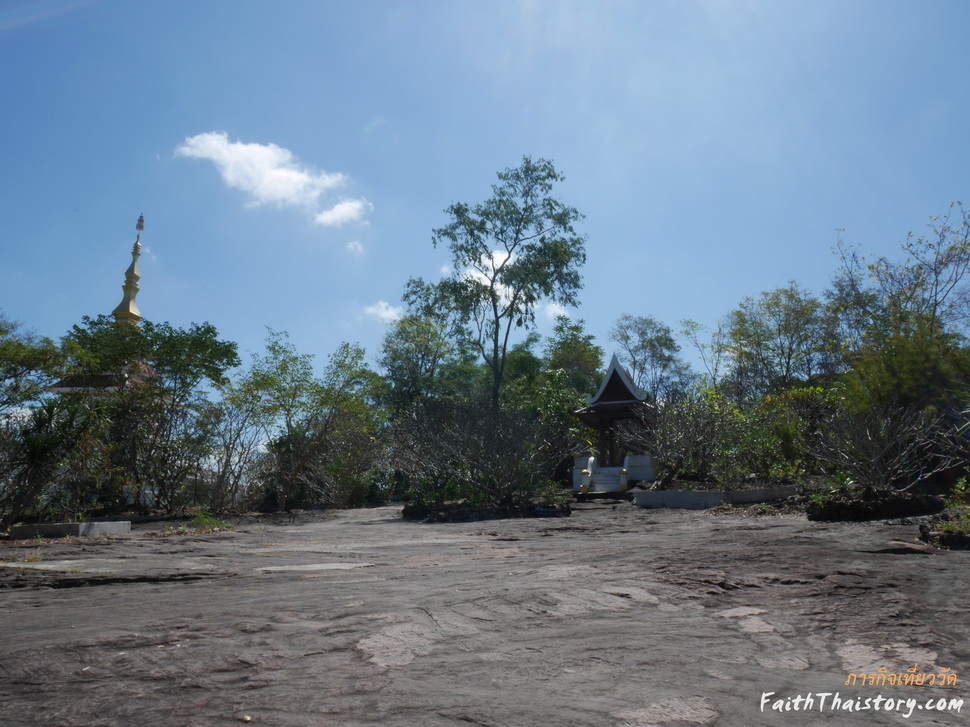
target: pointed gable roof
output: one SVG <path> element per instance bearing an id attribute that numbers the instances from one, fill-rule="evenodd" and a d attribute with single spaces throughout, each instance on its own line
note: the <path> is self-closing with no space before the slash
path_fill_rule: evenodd
<path id="1" fill-rule="evenodd" d="M 597 393 L 592 397 L 588 397 L 589 406 L 592 407 L 599 403 L 627 403 L 642 402 L 646 400 L 647 394 L 636 387 L 627 371 L 621 366 L 617 357 L 614 352 L 605 377 Z"/>
<path id="2" fill-rule="evenodd" d="M 630 376 L 620 364 L 614 353 L 604 379 L 597 393 L 592 397 L 588 397 L 588 405 L 574 412 L 574 416 L 586 424 L 595 428 L 611 426 L 611 422 L 635 417 L 650 405 L 646 402 L 648 394 L 637 387 Z"/>

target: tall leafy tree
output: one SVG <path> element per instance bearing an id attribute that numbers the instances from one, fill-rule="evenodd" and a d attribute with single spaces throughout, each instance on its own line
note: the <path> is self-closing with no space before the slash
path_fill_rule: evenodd
<path id="1" fill-rule="evenodd" d="M 840 265 L 824 295 L 826 314 L 829 320 L 835 367 L 841 371 L 849 370 L 856 355 L 873 341 L 874 337 L 886 333 L 885 324 L 887 318 L 883 300 L 871 279 L 870 273 L 859 250 L 846 245 L 840 238 L 834 250 L 840 259 Z"/>
<path id="2" fill-rule="evenodd" d="M 582 282 L 579 270 L 585 261 L 585 236 L 576 231 L 575 226 L 582 218 L 581 213 L 552 196 L 553 186 L 564 179 L 549 160 L 524 157 L 520 166 L 498 173 L 499 183 L 492 186 L 493 195 L 481 204 L 454 203 L 445 210 L 452 221 L 433 232 L 433 245 L 447 244 L 452 254 L 452 274 L 434 286 L 419 280 L 410 281 L 405 298 L 411 305 L 429 297 L 443 301 L 457 322 L 470 328 L 472 341 L 491 373 L 491 401 L 496 407 L 506 371 L 506 359 L 513 330 L 534 327 L 536 307 L 543 299 L 563 305 L 577 305 Z"/>
<path id="3" fill-rule="evenodd" d="M 732 365 L 731 378 L 737 396 L 742 399 L 788 388 L 832 372 L 831 336 L 828 329 L 828 321 L 823 304 L 792 281 L 786 287 L 764 292 L 757 298 L 745 298 L 729 318 L 728 345 Z"/>
<path id="4" fill-rule="evenodd" d="M 261 405 L 269 417 L 275 421 L 277 430 L 286 436 L 295 431 L 301 421 L 310 416 L 319 385 L 314 376 L 313 355 L 300 353 L 290 341 L 288 332 L 269 329 L 264 354 L 255 354 L 245 385 L 261 400 Z"/>
<path id="5" fill-rule="evenodd" d="M 267 428 L 269 443 L 261 468 L 260 477 L 267 490 L 273 494 L 280 509 L 286 509 L 304 471 L 308 469 L 308 423 L 313 415 L 315 404 L 320 392 L 320 384 L 314 374 L 312 354 L 300 354 L 287 333 L 269 329 L 264 353 L 254 355 L 250 370 L 240 386 L 251 393 L 249 403 L 260 410 L 259 417 Z"/>
<path id="6" fill-rule="evenodd" d="M 386 448 L 381 436 L 386 420 L 384 411 L 378 402 L 383 383 L 380 377 L 369 368 L 365 360 L 365 350 L 357 344 L 342 343 L 331 356 L 324 371 L 313 429 L 316 441 L 321 443 L 317 477 L 324 490 L 323 504 L 340 507 L 363 505 L 376 472 L 384 464 Z"/>

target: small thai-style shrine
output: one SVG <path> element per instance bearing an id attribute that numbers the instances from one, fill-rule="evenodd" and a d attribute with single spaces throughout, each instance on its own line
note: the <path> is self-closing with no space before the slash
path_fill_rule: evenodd
<path id="1" fill-rule="evenodd" d="M 647 393 L 639 389 L 614 354 L 604 379 L 597 393 L 588 399 L 588 405 L 574 412 L 574 416 L 597 432 L 597 454 L 576 458 L 574 468 L 573 488 L 577 493 L 620 491 L 626 490 L 629 484 L 639 481 L 648 481 L 654 479 L 653 457 L 631 453 L 619 427 L 621 423 L 643 417 L 651 411 Z"/>

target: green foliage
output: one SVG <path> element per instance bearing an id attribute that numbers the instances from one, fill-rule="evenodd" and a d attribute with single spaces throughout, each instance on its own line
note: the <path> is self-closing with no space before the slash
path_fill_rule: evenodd
<path id="1" fill-rule="evenodd" d="M 725 344 L 730 355 L 731 365 L 729 380 L 736 399 L 753 399 L 762 395 L 809 383 L 821 376 L 830 376 L 833 372 L 832 339 L 830 322 L 821 301 L 807 294 L 792 280 L 787 287 L 762 293 L 757 299 L 745 298 L 737 310 L 731 313 Z"/>
<path id="2" fill-rule="evenodd" d="M 222 531 L 227 531 L 236 530 L 235 526 L 220 519 L 205 511 L 202 511 L 195 514 L 192 519 L 191 524 L 192 529 L 205 532 Z"/>
<path id="3" fill-rule="evenodd" d="M 541 336 L 534 332 L 530 332 L 525 339 L 511 346 L 507 354 L 505 380 L 507 385 L 516 382 L 529 386 L 536 380 L 543 368 L 543 360 L 536 354 L 535 349 L 541 340 Z"/>
<path id="4" fill-rule="evenodd" d="M 65 485 L 71 473 L 78 445 L 91 418 L 91 410 L 82 403 L 53 399 L 44 402 L 33 409 L 22 423 L 6 421 L 4 428 L 3 457 L 0 477 L 0 526 L 5 527 L 30 512 L 36 513 L 43 508 L 45 493 Z"/>
<path id="5" fill-rule="evenodd" d="M 122 383 L 136 376 L 144 383 L 159 387 L 164 396 L 179 404 L 197 399 L 202 385 L 224 383 L 227 371 L 239 364 L 236 343 L 219 340 L 217 330 L 210 323 L 192 324 L 187 328 L 176 328 L 169 324 L 144 321 L 138 326 L 118 325 L 108 316 L 84 317 L 82 326 L 75 325 L 64 339 L 62 345 L 69 359 L 71 373 L 78 378 L 108 376 Z"/>
<path id="6" fill-rule="evenodd" d="M 809 503 L 816 508 L 823 509 L 827 507 L 830 502 L 845 491 L 840 488 L 831 488 L 821 492 L 814 492 L 809 494 L 807 498 Z"/>
<path id="7" fill-rule="evenodd" d="M 603 357 L 603 349 L 594 343 L 594 337 L 585 331 L 585 321 L 581 319 L 573 321 L 568 316 L 557 316 L 553 333 L 547 342 L 545 354 L 545 362 L 547 370 L 560 370 L 566 374 L 566 384 L 573 390 L 582 394 L 591 395 L 596 393 L 602 377 L 601 369 Z"/>
<path id="8" fill-rule="evenodd" d="M 62 367 L 63 359 L 60 351 L 53 341 L 22 330 L 20 324 L 9 320 L 0 312 L 0 415 L 39 399 Z"/>
<path id="9" fill-rule="evenodd" d="M 265 347 L 265 354 L 256 354 L 243 386 L 257 398 L 260 406 L 267 415 L 278 422 L 284 433 L 293 431 L 298 421 L 310 415 L 318 384 L 314 379 L 312 355 L 300 354 L 290 341 L 288 333 L 269 329 Z"/>
<path id="10" fill-rule="evenodd" d="M 842 262 L 823 303 L 794 284 L 744 300 L 707 342 L 701 325 L 686 320 L 684 334 L 697 348 L 709 374 L 710 390 L 692 394 L 677 406 L 663 402 L 653 442 L 667 476 L 695 477 L 724 483 L 748 476 L 789 479 L 813 472 L 844 477 L 865 490 L 908 488 L 952 466 L 963 454 L 955 426 L 970 389 L 970 355 L 965 336 L 970 319 L 970 239 L 970 218 L 958 204 L 946 216 L 932 220 L 929 236 L 907 238 L 901 263 L 882 258 L 871 264 L 839 241 L 837 249 Z M 632 349 L 633 335 L 616 335 L 633 367 L 644 351 Z M 625 328 L 635 330 L 631 319 Z"/>
<path id="11" fill-rule="evenodd" d="M 970 534 L 970 517 L 954 517 L 947 520 L 941 520 L 933 525 L 938 532 L 948 534 Z M 937 546 L 941 545 L 937 542 Z"/>
<path id="12" fill-rule="evenodd" d="M 970 317 L 970 288 L 967 284 L 967 274 L 970 270 L 970 217 L 957 202 L 946 215 L 931 219 L 929 236 L 909 235 L 902 247 L 905 256 L 902 262 L 881 258 L 869 265 L 840 245 L 843 267 L 828 295 L 833 315 L 839 320 L 845 376 L 842 383 L 848 406 L 856 411 L 896 408 L 950 412 L 961 408 L 970 375 L 970 365 L 964 339 Z"/>
<path id="13" fill-rule="evenodd" d="M 571 455 L 583 450 L 584 443 L 593 437 L 593 432 L 572 414 L 587 404 L 585 396 L 572 386 L 574 379 L 563 369 L 551 369 L 538 374 L 534 381 L 519 380 L 511 382 L 503 393 L 503 404 L 518 410 L 532 421 L 541 422 L 544 429 L 574 444 L 572 450 L 564 455 L 571 468 Z M 551 477 L 557 480 L 564 480 L 565 474 L 560 465 Z"/>
<path id="14" fill-rule="evenodd" d="M 186 505 L 187 487 L 198 482 L 212 449 L 211 433 L 203 413 L 207 405 L 205 387 L 224 383 L 227 371 L 239 362 L 235 343 L 220 341 L 214 327 L 207 323 L 178 328 L 166 323 L 141 322 L 140 326 L 118 325 L 106 315 L 95 319 L 85 318 L 66 335 L 61 344 L 70 364 L 69 378 L 76 391 L 64 397 L 86 403 L 97 416 L 91 422 L 84 442 L 87 466 L 74 485 L 85 490 L 88 496 L 96 495 L 102 507 L 127 507 L 129 497 L 135 497 L 136 506 L 160 506 L 172 512 Z"/>
<path id="15" fill-rule="evenodd" d="M 736 486 L 752 478 L 759 480 L 793 480 L 804 474 L 806 454 L 803 441 L 808 424 L 786 398 L 768 398 L 756 406 L 742 406 L 710 388 L 693 391 L 679 399 L 660 403 L 650 421 L 642 426 L 638 444 L 657 455 L 664 483 L 668 484 L 676 477 L 715 483 L 722 486 Z"/>
<path id="16" fill-rule="evenodd" d="M 394 322 L 384 338 L 379 363 L 384 370 L 389 402 L 394 409 L 405 409 L 420 398 L 434 392 L 443 366 L 456 352 L 454 343 L 448 339 L 444 325 L 438 318 L 411 313 Z"/>
<path id="17" fill-rule="evenodd" d="M 363 503 L 372 491 L 377 469 L 383 464 L 384 450 L 379 435 L 385 423 L 384 413 L 378 405 L 384 382 L 365 365 L 363 348 L 344 342 L 331 356 L 322 378 L 313 377 L 312 357 L 300 354 L 281 334 L 271 332 L 265 356 L 257 357 L 246 383 L 269 421 L 269 443 L 255 474 L 267 493 L 267 504 L 283 509 L 318 506 L 344 507 Z"/>
<path id="18" fill-rule="evenodd" d="M 917 237 L 910 233 L 901 248 L 907 257 L 900 263 L 881 258 L 869 266 L 869 271 L 876 284 L 888 328 L 895 333 L 904 332 L 914 321 L 920 326 L 928 326 L 931 334 L 941 334 L 948 330 L 964 331 L 970 319 L 970 298 L 966 278 L 970 268 L 970 216 L 959 203 L 952 203 L 947 214 L 930 219 L 930 235 Z"/>
<path id="19" fill-rule="evenodd" d="M 360 347 L 342 343 L 319 376 L 312 357 L 300 353 L 284 333 L 270 330 L 265 351 L 233 382 L 226 373 L 239 363 L 235 344 L 219 340 L 211 324 L 117 326 L 110 317 L 86 318 L 56 346 L 0 316 L 0 416 L 0 473 L 0 518 L 7 521 L 23 513 L 78 518 L 93 509 L 158 504 L 172 511 L 197 504 L 216 514 L 250 504 L 258 492 L 274 507 L 353 506 L 377 501 L 406 486 L 416 498 L 431 504 L 458 498 L 487 508 L 556 500 L 562 463 L 594 438 L 572 415 L 599 384 L 603 353 L 583 321 L 560 317 L 546 341 L 532 331 L 540 302 L 577 305 L 586 239 L 574 229 L 583 216 L 552 196 L 562 177 L 549 161 L 525 157 L 520 166 L 501 172 L 488 200 L 473 206 L 456 202 L 447 208 L 448 224 L 433 231 L 433 243 L 449 245 L 453 274 L 435 284 L 412 278 L 404 295 L 410 311 L 388 330 L 379 357 L 383 377 L 369 370 Z M 871 264 L 838 241 L 842 264 L 822 302 L 794 283 L 748 297 L 712 332 L 686 320 L 682 334 L 698 351 L 708 375 L 704 387 L 682 359 L 672 330 L 649 316 L 622 315 L 610 333 L 623 363 L 654 400 L 633 438 L 640 450 L 656 454 L 665 482 L 678 478 L 734 485 L 749 480 L 788 480 L 819 473 L 864 490 L 909 487 L 967 457 L 956 424 L 964 421 L 970 384 L 970 286 L 970 218 L 959 205 L 933 221 L 928 236 L 907 238 L 901 263 L 881 258 Z M 44 387 L 64 369 L 79 393 L 44 402 Z M 965 480 L 950 493 L 954 505 L 966 499 Z"/>
<path id="20" fill-rule="evenodd" d="M 970 505 L 970 485 L 967 476 L 963 476 L 952 486 L 945 502 L 947 509 L 954 509 L 963 508 Z"/>
<path id="21" fill-rule="evenodd" d="M 835 250 L 840 259 L 841 264 L 824 296 L 827 315 L 830 323 L 832 339 L 830 349 L 833 353 L 837 370 L 843 371 L 849 369 L 855 353 L 865 348 L 874 335 L 878 334 L 886 317 L 882 300 L 877 290 L 870 285 L 864 259 L 858 250 L 849 247 L 839 238 Z"/>
<path id="22" fill-rule="evenodd" d="M 908 331 L 890 333 L 875 340 L 869 347 L 857 352 L 852 369 L 842 376 L 842 389 L 848 406 L 860 412 L 873 407 L 921 410 L 931 408 L 941 411 L 953 411 L 961 407 L 970 378 L 970 353 L 956 336 L 943 333 L 934 333 L 928 322 L 924 326 L 914 321 Z"/>

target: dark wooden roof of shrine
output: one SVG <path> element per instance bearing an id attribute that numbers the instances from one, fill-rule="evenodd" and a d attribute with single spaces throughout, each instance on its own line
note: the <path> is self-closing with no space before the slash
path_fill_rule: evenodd
<path id="1" fill-rule="evenodd" d="M 117 391 L 130 387 L 144 385 L 159 375 L 147 364 L 140 361 L 136 361 L 117 373 L 100 373 L 72 374 L 52 385 L 47 389 L 53 393 L 61 394 L 79 392 L 92 392 L 101 391 L 108 392 Z"/>
<path id="2" fill-rule="evenodd" d="M 624 419 L 633 417 L 646 406 L 647 394 L 636 387 L 628 373 L 623 369 L 614 353 L 605 377 L 597 393 L 588 399 L 588 405 L 573 414 L 585 423 L 594 426 L 605 420 Z"/>

